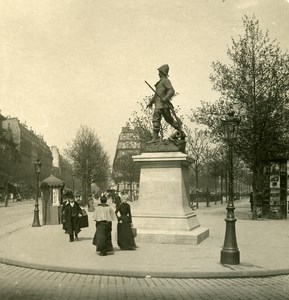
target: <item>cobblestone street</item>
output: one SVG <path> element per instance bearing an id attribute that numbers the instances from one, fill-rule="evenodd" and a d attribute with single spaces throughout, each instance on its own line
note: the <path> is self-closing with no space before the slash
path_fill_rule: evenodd
<path id="1" fill-rule="evenodd" d="M 0 298 L 4 300 L 9 299 L 100 299 L 173 299 L 177 300 L 182 299 L 212 299 L 216 300 L 220 299 L 269 299 L 280 300 L 289 299 L 289 275 L 272 277 L 256 278 L 212 279 L 181 279 L 159 278 L 139 278 L 108 276 L 89 275 L 58 272 L 41 271 L 37 270 L 0 264 L 1 281 L 0 284 Z"/>

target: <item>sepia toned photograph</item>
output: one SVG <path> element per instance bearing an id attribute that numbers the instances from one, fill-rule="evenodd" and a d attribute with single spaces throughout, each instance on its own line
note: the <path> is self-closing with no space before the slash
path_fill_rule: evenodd
<path id="1" fill-rule="evenodd" d="M 289 300 L 289 223 L 288 219 L 289 127 L 289 0 L 133 0 L 106 1 L 92 0 L 0 0 L 0 295 L 1 300 L 97 299 L 196 299 Z"/>

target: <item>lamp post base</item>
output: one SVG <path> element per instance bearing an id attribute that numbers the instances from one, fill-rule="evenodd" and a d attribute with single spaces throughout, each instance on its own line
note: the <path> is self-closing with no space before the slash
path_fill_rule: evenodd
<path id="1" fill-rule="evenodd" d="M 240 251 L 235 249 L 222 249 L 221 252 L 221 263 L 224 264 L 236 265 L 240 264 Z"/>
<path id="2" fill-rule="evenodd" d="M 234 209 L 235 209 L 234 205 L 232 201 L 229 201 L 227 208 L 227 216 L 225 220 L 226 222 L 226 228 L 225 239 L 223 247 L 221 251 L 221 258 L 220 260 L 222 264 L 230 264 L 235 265 L 240 264 L 240 252 L 238 248 L 237 243 L 235 224 L 237 220 L 234 216 Z"/>
<path id="3" fill-rule="evenodd" d="M 34 217 L 32 225 L 32 227 L 41 227 L 39 217 L 39 210 L 34 210 Z"/>

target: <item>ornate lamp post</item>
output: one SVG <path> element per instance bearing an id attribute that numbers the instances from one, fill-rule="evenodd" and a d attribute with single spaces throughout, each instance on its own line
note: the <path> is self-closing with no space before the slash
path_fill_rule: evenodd
<path id="1" fill-rule="evenodd" d="M 72 185 L 73 195 L 75 192 L 75 174 L 73 170 L 71 175 L 72 177 Z"/>
<path id="2" fill-rule="evenodd" d="M 225 130 L 225 134 L 226 138 L 229 148 L 229 200 L 226 207 L 227 211 L 226 224 L 226 230 L 224 243 L 223 247 L 221 251 L 221 264 L 229 264 L 236 265 L 240 263 L 240 253 L 237 244 L 236 234 L 235 227 L 235 223 L 237 220 L 234 215 L 234 211 L 235 209 L 234 205 L 233 176 L 233 149 L 234 143 L 236 139 L 236 126 L 240 123 L 240 119 L 234 116 L 235 113 L 233 111 L 228 114 L 226 119 L 222 121 Z"/>
<path id="3" fill-rule="evenodd" d="M 39 214 L 39 205 L 38 201 L 39 193 L 39 176 L 41 169 L 42 164 L 41 163 L 38 158 L 34 164 L 36 176 L 36 197 L 34 213 L 34 218 L 33 222 L 32 227 L 40 227 Z"/>

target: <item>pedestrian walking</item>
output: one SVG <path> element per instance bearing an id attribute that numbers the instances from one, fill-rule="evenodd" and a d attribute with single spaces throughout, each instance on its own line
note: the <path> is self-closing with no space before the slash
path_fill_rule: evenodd
<path id="1" fill-rule="evenodd" d="M 117 205 L 121 203 L 121 198 L 119 194 L 119 192 L 117 192 L 114 199 L 115 205 L 117 208 Z"/>
<path id="2" fill-rule="evenodd" d="M 253 211 L 253 192 L 250 192 L 249 198 L 250 196 L 249 202 L 250 200 L 250 208 L 252 213 Z"/>
<path id="3" fill-rule="evenodd" d="M 66 229 L 70 239 L 68 240 L 73 243 L 75 237 L 76 240 L 78 240 L 78 235 L 80 231 L 81 231 L 79 222 L 79 218 L 82 217 L 82 211 L 78 203 L 75 201 L 74 196 L 72 191 L 69 190 L 65 192 L 64 197 L 64 198 L 69 200 L 69 202 L 65 205 L 64 210 L 64 215 L 65 229 Z"/>
<path id="4" fill-rule="evenodd" d="M 95 210 L 94 203 L 94 198 L 92 194 L 91 194 L 88 199 L 88 210 L 89 212 L 93 212 Z"/>
<path id="5" fill-rule="evenodd" d="M 81 196 L 79 195 L 77 195 L 75 200 L 79 205 L 82 201 Z"/>
<path id="6" fill-rule="evenodd" d="M 132 218 L 130 205 L 127 203 L 128 197 L 128 195 L 124 195 L 121 199 L 121 203 L 117 205 L 115 213 L 117 217 L 118 221 L 117 228 L 117 242 L 120 249 L 125 250 L 132 250 L 136 249 L 136 246 L 132 229 L 133 224 L 132 223 Z"/>
<path id="7" fill-rule="evenodd" d="M 64 197 L 63 195 L 63 200 L 61 206 L 60 206 L 61 222 L 62 220 L 63 229 L 65 232 L 66 235 L 68 232 L 66 228 L 65 217 L 65 206 L 70 203 L 69 202 L 68 198 L 64 198 Z"/>
<path id="8" fill-rule="evenodd" d="M 94 218 L 96 222 L 96 231 L 93 239 L 93 243 L 96 247 L 96 252 L 99 252 L 99 256 L 106 256 L 108 252 L 113 251 L 112 238 L 111 239 L 112 226 L 112 222 L 115 217 L 113 208 L 107 204 L 107 198 L 104 194 L 100 198 L 101 203 L 96 206 Z"/>

